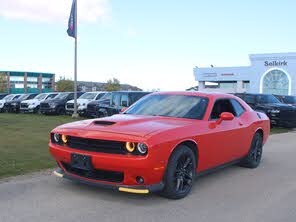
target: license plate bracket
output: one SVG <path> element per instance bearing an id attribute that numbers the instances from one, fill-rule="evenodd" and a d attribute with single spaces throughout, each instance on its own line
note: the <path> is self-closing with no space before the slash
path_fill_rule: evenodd
<path id="1" fill-rule="evenodd" d="M 74 169 L 75 168 L 83 170 L 91 171 L 93 168 L 91 160 L 91 156 L 84 155 L 73 153 L 71 155 L 71 165 Z"/>

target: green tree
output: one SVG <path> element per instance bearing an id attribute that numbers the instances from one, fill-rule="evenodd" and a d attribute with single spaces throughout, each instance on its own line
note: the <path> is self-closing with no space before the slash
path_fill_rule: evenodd
<path id="1" fill-rule="evenodd" d="M 71 79 L 66 79 L 61 77 L 59 81 L 56 83 L 56 87 L 57 91 L 62 92 L 67 92 L 74 91 L 74 81 L 70 80 Z"/>
<path id="2" fill-rule="evenodd" d="M 0 93 L 4 93 L 7 92 L 7 78 L 6 74 L 2 73 L 0 73 Z"/>
<path id="3" fill-rule="evenodd" d="M 118 79 L 114 78 L 113 79 L 109 79 L 105 85 L 104 88 L 105 91 L 119 91 L 121 87 L 120 85 L 120 81 Z"/>

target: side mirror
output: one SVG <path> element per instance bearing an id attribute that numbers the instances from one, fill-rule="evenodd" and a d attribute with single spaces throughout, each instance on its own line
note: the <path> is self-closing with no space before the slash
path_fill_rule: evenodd
<path id="1" fill-rule="evenodd" d="M 216 121 L 217 125 L 221 124 L 223 120 L 224 121 L 230 121 L 234 119 L 234 115 L 232 113 L 228 112 L 224 112 L 222 113 L 221 113 L 220 117 L 217 121 L 217 123 Z"/>

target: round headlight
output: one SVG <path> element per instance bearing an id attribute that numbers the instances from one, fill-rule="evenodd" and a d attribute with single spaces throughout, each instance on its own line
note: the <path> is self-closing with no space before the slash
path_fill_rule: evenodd
<path id="1" fill-rule="evenodd" d="M 135 150 L 136 146 L 136 144 L 132 142 L 127 142 L 126 145 L 126 150 L 131 153 L 132 152 Z"/>
<path id="2" fill-rule="evenodd" d="M 54 136 L 54 140 L 56 143 L 60 142 L 60 134 L 56 134 L 55 132 Z"/>
<path id="3" fill-rule="evenodd" d="M 143 143 L 139 143 L 137 146 L 138 151 L 142 154 L 146 154 L 148 150 L 148 149 L 147 145 Z"/>
<path id="4" fill-rule="evenodd" d="M 63 143 L 67 143 L 68 141 L 68 139 L 66 135 L 62 135 L 62 138 L 61 136 Z"/>

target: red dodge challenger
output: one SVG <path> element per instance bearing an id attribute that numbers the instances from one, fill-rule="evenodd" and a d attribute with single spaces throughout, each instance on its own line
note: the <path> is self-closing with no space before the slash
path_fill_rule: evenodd
<path id="1" fill-rule="evenodd" d="M 260 163 L 262 155 L 262 148 L 268 137 L 270 130 L 270 121 L 266 115 L 252 110 L 244 101 L 232 95 L 195 92 L 161 92 L 148 95 L 137 102 L 121 114 L 105 118 L 95 119 L 76 122 L 63 125 L 56 128 L 51 132 L 49 145 L 51 153 L 60 167 L 53 173 L 57 176 L 85 183 L 118 190 L 124 192 L 144 194 L 151 192 L 157 192 L 168 198 L 175 199 L 183 198 L 190 192 L 196 177 L 231 164 L 236 164 L 250 168 L 256 168 Z"/>

